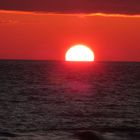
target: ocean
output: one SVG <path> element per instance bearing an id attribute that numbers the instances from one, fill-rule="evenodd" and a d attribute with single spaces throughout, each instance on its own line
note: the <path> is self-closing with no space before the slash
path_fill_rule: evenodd
<path id="1" fill-rule="evenodd" d="M 100 140 L 104 139 L 109 140 L 140 140 L 140 63 L 128 62 L 100 62 L 86 63 L 55 61 L 31 61 L 1 60 L 0 63 L 0 140 Z"/>

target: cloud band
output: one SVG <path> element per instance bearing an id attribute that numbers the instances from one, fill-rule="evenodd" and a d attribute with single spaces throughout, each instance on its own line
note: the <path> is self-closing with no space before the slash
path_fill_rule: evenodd
<path id="1" fill-rule="evenodd" d="M 3 10 L 11 10 L 26 11 L 45 12 L 65 13 L 102 13 L 121 14 L 134 14 L 139 15 L 140 13 L 140 1 L 138 0 L 68 0 L 70 1 L 62 0 L 55 0 L 55 3 L 54 0 L 13 0 L 0 0 L 0 9 Z"/>

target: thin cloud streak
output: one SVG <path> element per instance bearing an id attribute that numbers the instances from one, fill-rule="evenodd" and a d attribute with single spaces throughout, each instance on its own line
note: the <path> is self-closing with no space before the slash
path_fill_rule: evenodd
<path id="1" fill-rule="evenodd" d="M 0 24 L 45 24 L 46 22 L 46 18 L 50 17 L 54 17 L 55 18 L 56 16 L 61 18 L 64 17 L 83 18 L 87 18 L 89 17 L 94 18 L 98 17 L 115 18 L 125 18 L 129 19 L 133 18 L 136 19 L 140 19 L 140 15 L 131 15 L 115 14 L 109 14 L 99 13 L 83 14 L 74 14 L 52 13 L 31 12 L 19 11 L 0 10 Z"/>
<path id="2" fill-rule="evenodd" d="M 122 17 L 126 18 L 124 17 L 129 18 L 140 18 L 140 14 L 135 15 L 119 14 L 114 14 L 98 13 L 72 13 L 74 14 L 70 13 L 63 13 L 49 12 L 45 13 L 47 12 L 39 12 L 27 11 L 23 11 L 7 10 L 0 10 L 0 14 L 10 14 L 25 15 L 33 15 L 37 16 L 41 15 L 42 16 L 49 15 L 54 16 L 52 15 L 69 16 L 75 16 L 82 17 L 93 16 L 97 16 L 112 17 Z"/>

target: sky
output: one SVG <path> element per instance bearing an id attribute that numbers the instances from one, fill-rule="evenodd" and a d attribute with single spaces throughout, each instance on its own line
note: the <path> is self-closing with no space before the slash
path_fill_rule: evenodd
<path id="1" fill-rule="evenodd" d="M 19 0 L 1 0 L 0 3 L 0 59 L 16 59 L 55 60 L 64 60 L 65 54 L 68 49 L 72 46 L 76 44 L 83 44 L 89 46 L 94 52 L 96 61 L 140 61 L 140 3 L 136 0 L 129 0 L 125 1 L 119 0 L 72 0 L 71 1 L 57 0 L 57 2 L 52 2 L 52 0 L 24 0 L 19 2 Z"/>

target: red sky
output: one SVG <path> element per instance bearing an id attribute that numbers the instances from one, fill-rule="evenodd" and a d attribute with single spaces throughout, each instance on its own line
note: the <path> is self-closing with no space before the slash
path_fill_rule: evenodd
<path id="1" fill-rule="evenodd" d="M 48 14 L 50 13 L 42 14 L 36 14 L 32 12 L 22 12 L 2 11 L 1 9 L 0 14 L 0 59 L 47 59 L 64 60 L 65 53 L 68 48 L 73 45 L 78 44 L 83 44 L 87 45 L 91 47 L 95 54 L 95 60 L 100 61 L 140 61 L 140 16 L 128 15 L 123 15 L 99 14 L 101 15 L 93 14 Z"/>

